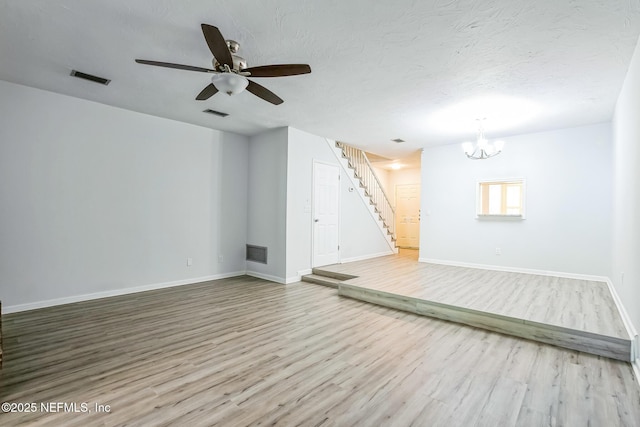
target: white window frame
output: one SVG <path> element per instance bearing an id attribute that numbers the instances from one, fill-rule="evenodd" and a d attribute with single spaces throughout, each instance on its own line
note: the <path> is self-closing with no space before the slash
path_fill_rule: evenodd
<path id="1" fill-rule="evenodd" d="M 526 204 L 526 180 L 521 177 L 511 177 L 509 178 L 488 179 L 478 180 L 476 183 L 476 207 L 475 218 L 481 220 L 525 220 Z M 522 197 L 521 214 L 482 214 L 482 197 L 481 188 L 482 184 L 514 183 L 520 181 L 522 190 Z"/>

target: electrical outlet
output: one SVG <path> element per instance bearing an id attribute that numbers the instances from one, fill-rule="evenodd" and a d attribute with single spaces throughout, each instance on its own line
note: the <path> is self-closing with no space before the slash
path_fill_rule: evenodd
<path id="1" fill-rule="evenodd" d="M 218 261 L 219 263 L 223 263 L 224 260 L 223 255 L 218 255 Z"/>
<path id="2" fill-rule="evenodd" d="M 501 255 L 501 248 L 497 247 L 495 249 L 495 254 L 497 255 Z"/>
<path id="3" fill-rule="evenodd" d="M 187 257 L 187 266 L 192 266 L 193 264 L 193 259 L 189 257 L 188 259 Z"/>

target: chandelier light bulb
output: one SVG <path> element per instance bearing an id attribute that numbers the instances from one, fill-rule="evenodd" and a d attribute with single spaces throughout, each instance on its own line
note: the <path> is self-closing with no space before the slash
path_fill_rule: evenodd
<path id="1" fill-rule="evenodd" d="M 477 139 L 475 147 L 469 141 L 462 144 L 463 151 L 468 158 L 473 160 L 486 159 L 496 156 L 501 152 L 504 146 L 504 141 L 495 141 L 492 145 L 484 136 L 483 119 L 477 119 L 478 125 Z"/>

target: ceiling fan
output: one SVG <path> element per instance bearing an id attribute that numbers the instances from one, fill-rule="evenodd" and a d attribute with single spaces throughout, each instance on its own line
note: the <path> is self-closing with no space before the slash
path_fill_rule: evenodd
<path id="1" fill-rule="evenodd" d="M 310 66 L 306 64 L 285 64 L 251 67 L 247 68 L 247 63 L 244 58 L 237 55 L 240 45 L 232 40 L 225 40 L 218 28 L 207 24 L 201 24 L 205 40 L 214 58 L 212 62 L 214 69 L 179 64 L 138 59 L 135 60 L 137 63 L 213 74 L 211 83 L 204 88 L 197 96 L 195 100 L 206 100 L 219 91 L 232 95 L 247 90 L 258 97 L 275 105 L 280 105 L 284 101 L 262 85 L 247 79 L 247 77 L 276 77 L 306 74 L 311 72 Z"/>

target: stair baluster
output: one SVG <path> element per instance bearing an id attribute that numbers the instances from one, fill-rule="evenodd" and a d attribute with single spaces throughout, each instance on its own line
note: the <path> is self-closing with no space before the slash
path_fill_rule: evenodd
<path id="1" fill-rule="evenodd" d="M 336 142 L 336 146 L 342 150 L 343 157 L 347 159 L 349 167 L 353 169 L 356 177 L 359 181 L 361 186 L 364 190 L 365 194 L 370 200 L 370 201 L 392 240 L 396 241 L 395 228 L 395 211 L 371 164 L 364 151 L 340 142 Z"/>

